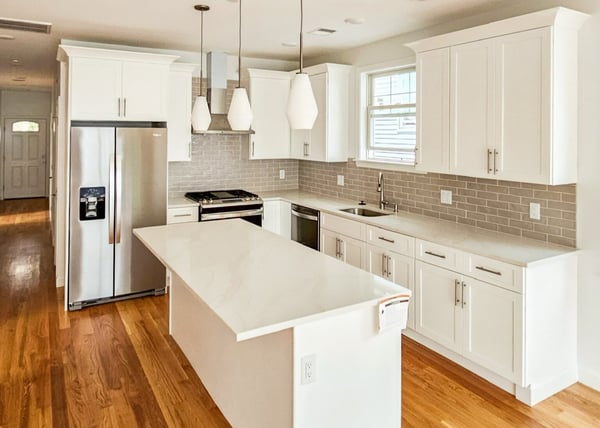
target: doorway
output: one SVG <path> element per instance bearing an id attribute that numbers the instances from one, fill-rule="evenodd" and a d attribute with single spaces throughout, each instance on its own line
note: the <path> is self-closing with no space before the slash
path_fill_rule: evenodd
<path id="1" fill-rule="evenodd" d="M 4 138 L 4 163 L 3 167 L 4 175 L 4 199 L 43 197 L 47 196 L 46 187 L 47 182 L 46 177 L 46 163 L 47 139 L 46 120 L 36 119 L 5 119 L 4 127 L 5 131 Z"/>

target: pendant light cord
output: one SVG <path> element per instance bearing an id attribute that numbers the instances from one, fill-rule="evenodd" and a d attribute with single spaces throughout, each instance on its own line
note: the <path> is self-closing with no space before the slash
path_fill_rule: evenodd
<path id="1" fill-rule="evenodd" d="M 303 71 L 303 0 L 300 0 L 300 71 L 298 72 L 302 73 Z"/>
<path id="2" fill-rule="evenodd" d="M 200 52 L 201 57 L 200 66 L 200 96 L 202 96 L 203 92 L 202 88 L 203 84 L 202 85 L 203 75 L 203 23 L 204 11 L 201 11 L 201 31 Z"/>
<path id="3" fill-rule="evenodd" d="M 241 88 L 241 75 L 242 71 L 241 64 L 241 54 L 242 32 L 242 0 L 239 0 L 239 25 L 238 30 L 239 28 L 238 35 L 238 88 Z"/>

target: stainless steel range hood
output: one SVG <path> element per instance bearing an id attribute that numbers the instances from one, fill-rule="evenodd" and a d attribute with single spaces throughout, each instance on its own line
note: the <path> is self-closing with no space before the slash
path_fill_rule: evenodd
<path id="1" fill-rule="evenodd" d="M 198 135 L 217 134 L 240 135 L 247 135 L 254 134 L 254 130 L 242 131 L 233 131 L 228 123 L 227 116 L 227 54 L 220 52 L 209 52 L 207 55 L 207 83 L 208 87 L 207 94 L 207 98 L 212 120 L 208 130 L 193 132 Z"/>

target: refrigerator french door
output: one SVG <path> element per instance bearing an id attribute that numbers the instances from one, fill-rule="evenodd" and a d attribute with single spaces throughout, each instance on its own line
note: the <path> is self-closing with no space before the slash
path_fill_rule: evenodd
<path id="1" fill-rule="evenodd" d="M 68 274 L 68 308 L 73 311 L 90 305 L 139 296 L 165 294 L 165 268 L 132 233 L 133 228 L 166 224 L 167 184 L 167 163 L 166 128 L 164 123 L 85 123 L 73 122 L 71 130 L 70 161 L 69 253 Z"/>

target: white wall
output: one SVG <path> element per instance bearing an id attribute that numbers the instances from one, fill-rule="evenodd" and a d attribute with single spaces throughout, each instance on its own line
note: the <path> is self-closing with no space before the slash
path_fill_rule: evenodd
<path id="1" fill-rule="evenodd" d="M 525 2 L 510 2 L 509 6 L 476 16 L 466 18 L 416 32 L 395 37 L 332 55 L 311 58 L 306 61 L 309 65 L 325 62 L 334 62 L 362 66 L 396 60 L 412 56 L 412 51 L 403 46 L 407 42 L 535 11 L 560 6 L 567 7 L 593 15 L 580 31 L 579 76 L 579 179 L 577 187 L 577 241 L 580 252 L 578 283 L 578 357 L 580 381 L 600 391 L 600 224 L 597 219 L 600 209 L 600 115 L 600 2 L 596 0 L 529 0 Z"/>
<path id="2" fill-rule="evenodd" d="M 598 219 L 600 208 L 600 137 L 600 10 L 584 25 L 580 33 L 579 88 L 579 178 L 577 188 L 577 237 L 578 247 L 582 250 L 580 255 L 578 280 L 579 300 L 578 323 L 579 363 L 580 381 L 600 391 L 600 225 Z"/>

